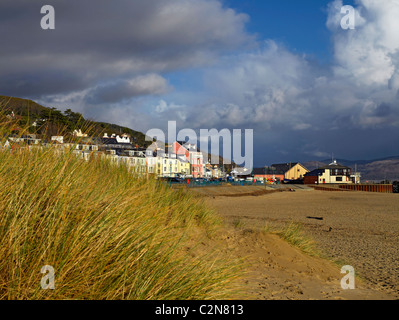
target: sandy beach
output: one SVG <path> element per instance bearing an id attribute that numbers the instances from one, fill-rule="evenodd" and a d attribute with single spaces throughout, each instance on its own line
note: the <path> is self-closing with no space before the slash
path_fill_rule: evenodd
<path id="1" fill-rule="evenodd" d="M 248 273 L 243 281 L 248 298 L 263 299 L 399 299 L 398 275 L 399 231 L 399 196 L 395 194 L 369 193 L 361 192 L 287 191 L 248 196 L 232 197 L 233 192 L 229 189 L 229 197 L 220 189 L 211 193 L 206 202 L 224 218 L 229 230 L 218 236 L 217 241 L 224 252 L 237 257 L 244 257 L 248 264 Z M 315 240 L 317 247 L 322 253 L 323 258 L 309 256 L 281 239 L 276 235 L 261 231 L 267 224 L 271 229 L 282 227 L 291 221 L 302 224 L 305 234 Z M 339 269 L 344 265 L 352 265 L 357 276 L 355 290 L 341 290 L 340 281 L 343 276 Z"/>

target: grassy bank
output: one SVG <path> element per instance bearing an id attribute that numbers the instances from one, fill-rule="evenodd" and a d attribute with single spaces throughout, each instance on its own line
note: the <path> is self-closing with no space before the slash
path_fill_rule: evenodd
<path id="1" fill-rule="evenodd" d="M 4 148 L 5 139 L 1 142 L 0 163 L 0 299 L 221 299 L 233 297 L 234 281 L 240 272 L 236 263 L 211 254 L 197 254 L 194 243 L 208 235 L 218 222 L 213 213 L 203 203 L 201 199 L 190 194 L 171 189 L 157 181 L 136 176 L 123 165 L 115 165 L 98 157 L 92 157 L 88 162 L 78 159 L 70 150 L 60 153 L 53 147 L 46 149 Z M 41 289 L 42 269 L 46 264 L 55 268 L 55 290 L 45 290 Z"/>
<path id="2" fill-rule="evenodd" d="M 291 221 L 291 222 L 287 224 L 282 228 L 274 231 L 274 233 L 278 235 L 283 239 L 295 247 L 308 254 L 312 256 L 320 256 L 322 255 L 321 251 L 317 248 L 316 243 L 313 239 L 304 232 L 301 224 L 297 223 Z"/>

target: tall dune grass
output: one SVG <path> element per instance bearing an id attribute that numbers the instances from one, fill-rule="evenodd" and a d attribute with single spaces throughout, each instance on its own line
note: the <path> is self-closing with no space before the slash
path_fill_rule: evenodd
<path id="1" fill-rule="evenodd" d="M 172 189 L 154 180 L 136 176 L 125 165 L 115 165 L 104 159 L 94 156 L 87 162 L 79 159 L 69 149 L 58 153 L 54 147 L 44 148 L 5 148 L 2 138 L 0 154 L 0 299 L 212 299 L 224 299 L 233 297 L 234 281 L 240 273 L 237 263 L 211 254 L 191 254 L 191 246 L 217 224 L 217 220 L 211 211 L 197 198 L 188 193 Z M 45 264 L 55 268 L 55 289 L 43 290 L 40 285 L 43 275 L 39 272 Z"/>
<path id="2" fill-rule="evenodd" d="M 303 230 L 303 226 L 299 223 L 296 223 L 292 221 L 287 224 L 282 228 L 273 232 L 278 235 L 283 239 L 295 247 L 312 256 L 321 256 L 321 252 L 317 247 L 316 242 L 312 238 L 305 234 Z"/>

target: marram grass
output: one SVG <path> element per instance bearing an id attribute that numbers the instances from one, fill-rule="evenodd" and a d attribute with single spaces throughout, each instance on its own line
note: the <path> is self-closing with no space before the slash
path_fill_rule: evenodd
<path id="1" fill-rule="evenodd" d="M 115 165 L 104 159 L 94 156 L 87 162 L 77 158 L 71 151 L 56 152 L 55 148 L 4 148 L 5 139 L 0 142 L 0 299 L 164 299 L 168 300 L 185 299 L 234 299 L 235 281 L 240 271 L 237 263 L 211 253 L 194 255 L 190 251 L 197 238 L 204 236 L 217 224 L 217 219 L 201 200 L 187 193 L 170 188 L 151 179 L 143 178 L 133 174 L 123 165 Z M 40 269 L 47 264 L 55 268 L 55 289 L 42 290 Z"/>
<path id="2" fill-rule="evenodd" d="M 303 226 L 300 224 L 292 221 L 288 224 L 287 224 L 282 228 L 278 230 L 273 232 L 280 236 L 283 239 L 295 247 L 308 254 L 312 256 L 320 256 L 321 254 L 320 250 L 318 249 L 315 241 L 310 237 L 305 234 L 303 230 Z"/>

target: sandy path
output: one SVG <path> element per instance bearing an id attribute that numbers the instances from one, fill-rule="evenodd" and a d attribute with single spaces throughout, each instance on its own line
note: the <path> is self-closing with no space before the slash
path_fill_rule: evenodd
<path id="1" fill-rule="evenodd" d="M 249 273 L 246 279 L 247 292 L 260 299 L 399 299 L 398 283 L 399 221 L 399 197 L 395 194 L 386 194 L 351 192 L 334 192 L 312 191 L 310 192 L 282 192 L 257 196 L 208 198 L 207 202 L 219 212 L 231 226 L 239 219 L 247 232 L 232 227 L 227 236 L 223 236 L 218 240 L 238 257 L 245 257 L 250 264 Z M 310 257 L 273 235 L 249 231 L 261 228 L 267 223 L 273 226 L 281 226 L 290 221 L 303 223 L 305 232 L 315 239 L 319 247 L 331 258 L 342 261 L 341 265 L 347 264 L 352 265 L 363 281 L 357 281 L 357 290 L 341 290 L 340 285 L 341 274 L 338 266 L 324 259 Z M 324 218 L 322 220 L 307 219 L 308 216 Z"/>

